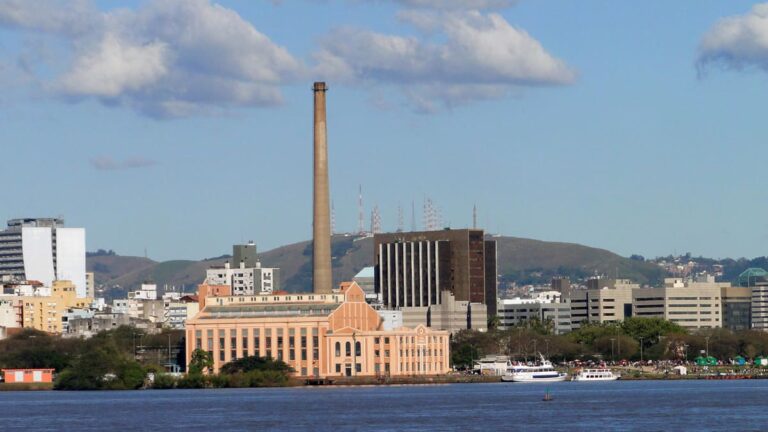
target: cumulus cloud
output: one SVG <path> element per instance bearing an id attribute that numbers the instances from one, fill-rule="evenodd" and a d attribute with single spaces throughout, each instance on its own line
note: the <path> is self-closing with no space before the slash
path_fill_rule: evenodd
<path id="1" fill-rule="evenodd" d="M 89 163 L 92 167 L 98 170 L 112 171 L 130 169 L 150 167 L 157 164 L 155 161 L 141 157 L 135 157 L 122 160 L 115 160 L 114 158 L 107 156 L 101 156 L 90 159 Z"/>
<path id="2" fill-rule="evenodd" d="M 70 100 L 94 98 L 110 105 L 127 106 L 154 117 L 175 117 L 214 112 L 240 106 L 271 106 L 282 102 L 281 85 L 292 82 L 303 76 L 305 66 L 284 48 L 276 44 L 233 11 L 205 0 L 151 0 L 136 10 L 122 9 L 101 13 L 89 2 L 78 0 L 73 3 L 53 0 L 8 0 L 0 3 L 0 25 L 56 35 L 68 42 L 71 58 L 68 67 L 47 82 L 47 90 Z"/>
<path id="3" fill-rule="evenodd" d="M 720 20 L 705 34 L 700 43 L 698 60 L 697 64 L 702 72 L 708 65 L 719 65 L 727 68 L 742 69 L 749 67 L 756 67 L 768 71 L 768 3 L 754 5 L 748 14 L 724 18 Z"/>
<path id="4" fill-rule="evenodd" d="M 320 76 L 355 84 L 378 84 L 398 86 L 417 110 L 428 112 L 477 100 L 502 97 L 522 86 L 566 85 L 575 81 L 577 75 L 565 62 L 549 54 L 540 43 L 526 32 L 509 24 L 502 16 L 494 13 L 484 14 L 477 11 L 452 12 L 408 11 L 401 14 L 401 19 L 424 31 L 436 33 L 440 42 L 433 42 L 427 37 L 410 37 L 377 33 L 362 29 L 348 28 L 336 29 L 322 40 L 320 50 L 315 56 L 318 63 L 317 72 Z"/>

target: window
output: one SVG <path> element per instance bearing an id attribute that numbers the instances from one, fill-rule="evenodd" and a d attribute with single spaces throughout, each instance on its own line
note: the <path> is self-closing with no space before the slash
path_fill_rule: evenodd
<path id="1" fill-rule="evenodd" d="M 335 366 L 336 373 L 341 373 L 341 364 L 336 364 L 336 368 Z"/>
<path id="2" fill-rule="evenodd" d="M 361 373 L 362 372 L 361 365 L 360 363 L 356 363 L 355 367 L 355 371 L 358 373 Z"/>
<path id="3" fill-rule="evenodd" d="M 361 356 L 361 342 L 357 341 L 356 343 L 355 341 L 355 355 L 357 356 Z"/>
<path id="4" fill-rule="evenodd" d="M 385 337 L 384 339 L 384 343 L 387 344 L 391 343 L 390 342 L 389 337 Z"/>
<path id="5" fill-rule="evenodd" d="M 341 346 L 340 342 L 336 342 L 335 347 L 335 356 L 339 357 L 340 355 L 341 357 Z"/>
<path id="6" fill-rule="evenodd" d="M 351 356 L 351 344 L 350 342 L 346 342 L 345 347 L 346 348 L 345 351 L 346 356 Z"/>
<path id="7" fill-rule="evenodd" d="M 319 344 L 318 339 L 320 339 L 316 336 L 313 336 L 313 360 L 319 360 Z"/>
<path id="8" fill-rule="evenodd" d="M 374 340 L 374 344 L 378 344 L 380 343 L 380 339 L 379 337 L 375 337 Z"/>

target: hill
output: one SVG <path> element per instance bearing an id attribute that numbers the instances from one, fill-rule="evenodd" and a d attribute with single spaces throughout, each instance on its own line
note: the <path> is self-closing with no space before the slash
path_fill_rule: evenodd
<path id="1" fill-rule="evenodd" d="M 547 283 L 553 275 L 567 276 L 575 280 L 595 274 L 602 274 L 632 279 L 641 283 L 658 283 L 663 277 L 663 272 L 656 264 L 625 258 L 606 250 L 569 243 L 550 242 L 512 237 L 494 237 L 498 245 L 499 276 L 503 282 L 532 283 Z M 212 265 L 220 265 L 226 260 L 226 256 L 198 261 L 180 260 L 157 262 L 143 258 L 119 256 L 89 256 L 87 260 L 89 271 L 94 271 L 96 283 L 106 288 L 105 295 L 109 298 L 119 297 L 148 280 L 154 281 L 160 287 L 173 287 L 177 290 L 193 291 L 204 278 L 206 269 Z M 293 292 L 307 291 L 311 286 L 311 241 L 305 241 L 280 247 L 261 253 L 260 258 L 264 267 L 281 267 L 283 289 Z M 336 235 L 332 241 L 332 259 L 335 284 L 350 279 L 361 269 L 373 264 L 373 239 L 369 237 L 359 237 Z"/>

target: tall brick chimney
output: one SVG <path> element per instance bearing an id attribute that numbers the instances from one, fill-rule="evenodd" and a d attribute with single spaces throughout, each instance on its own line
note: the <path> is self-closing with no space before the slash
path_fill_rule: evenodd
<path id="1" fill-rule="evenodd" d="M 330 216 L 327 143 L 326 108 L 326 95 L 327 87 L 325 82 L 315 82 L 313 87 L 314 97 L 314 172 L 313 195 L 313 292 L 319 294 L 332 293 L 331 252 Z"/>

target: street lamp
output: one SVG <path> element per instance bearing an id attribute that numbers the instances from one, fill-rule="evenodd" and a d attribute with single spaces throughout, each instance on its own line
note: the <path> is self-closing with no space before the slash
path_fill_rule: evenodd
<path id="1" fill-rule="evenodd" d="M 611 348 L 612 352 L 611 357 L 612 357 L 612 361 L 615 361 L 614 348 L 614 343 L 616 339 L 615 338 L 611 338 Z"/>
<path id="2" fill-rule="evenodd" d="M 707 359 L 709 357 L 708 348 L 708 347 L 710 336 L 705 336 L 706 348 L 706 355 Z"/>

